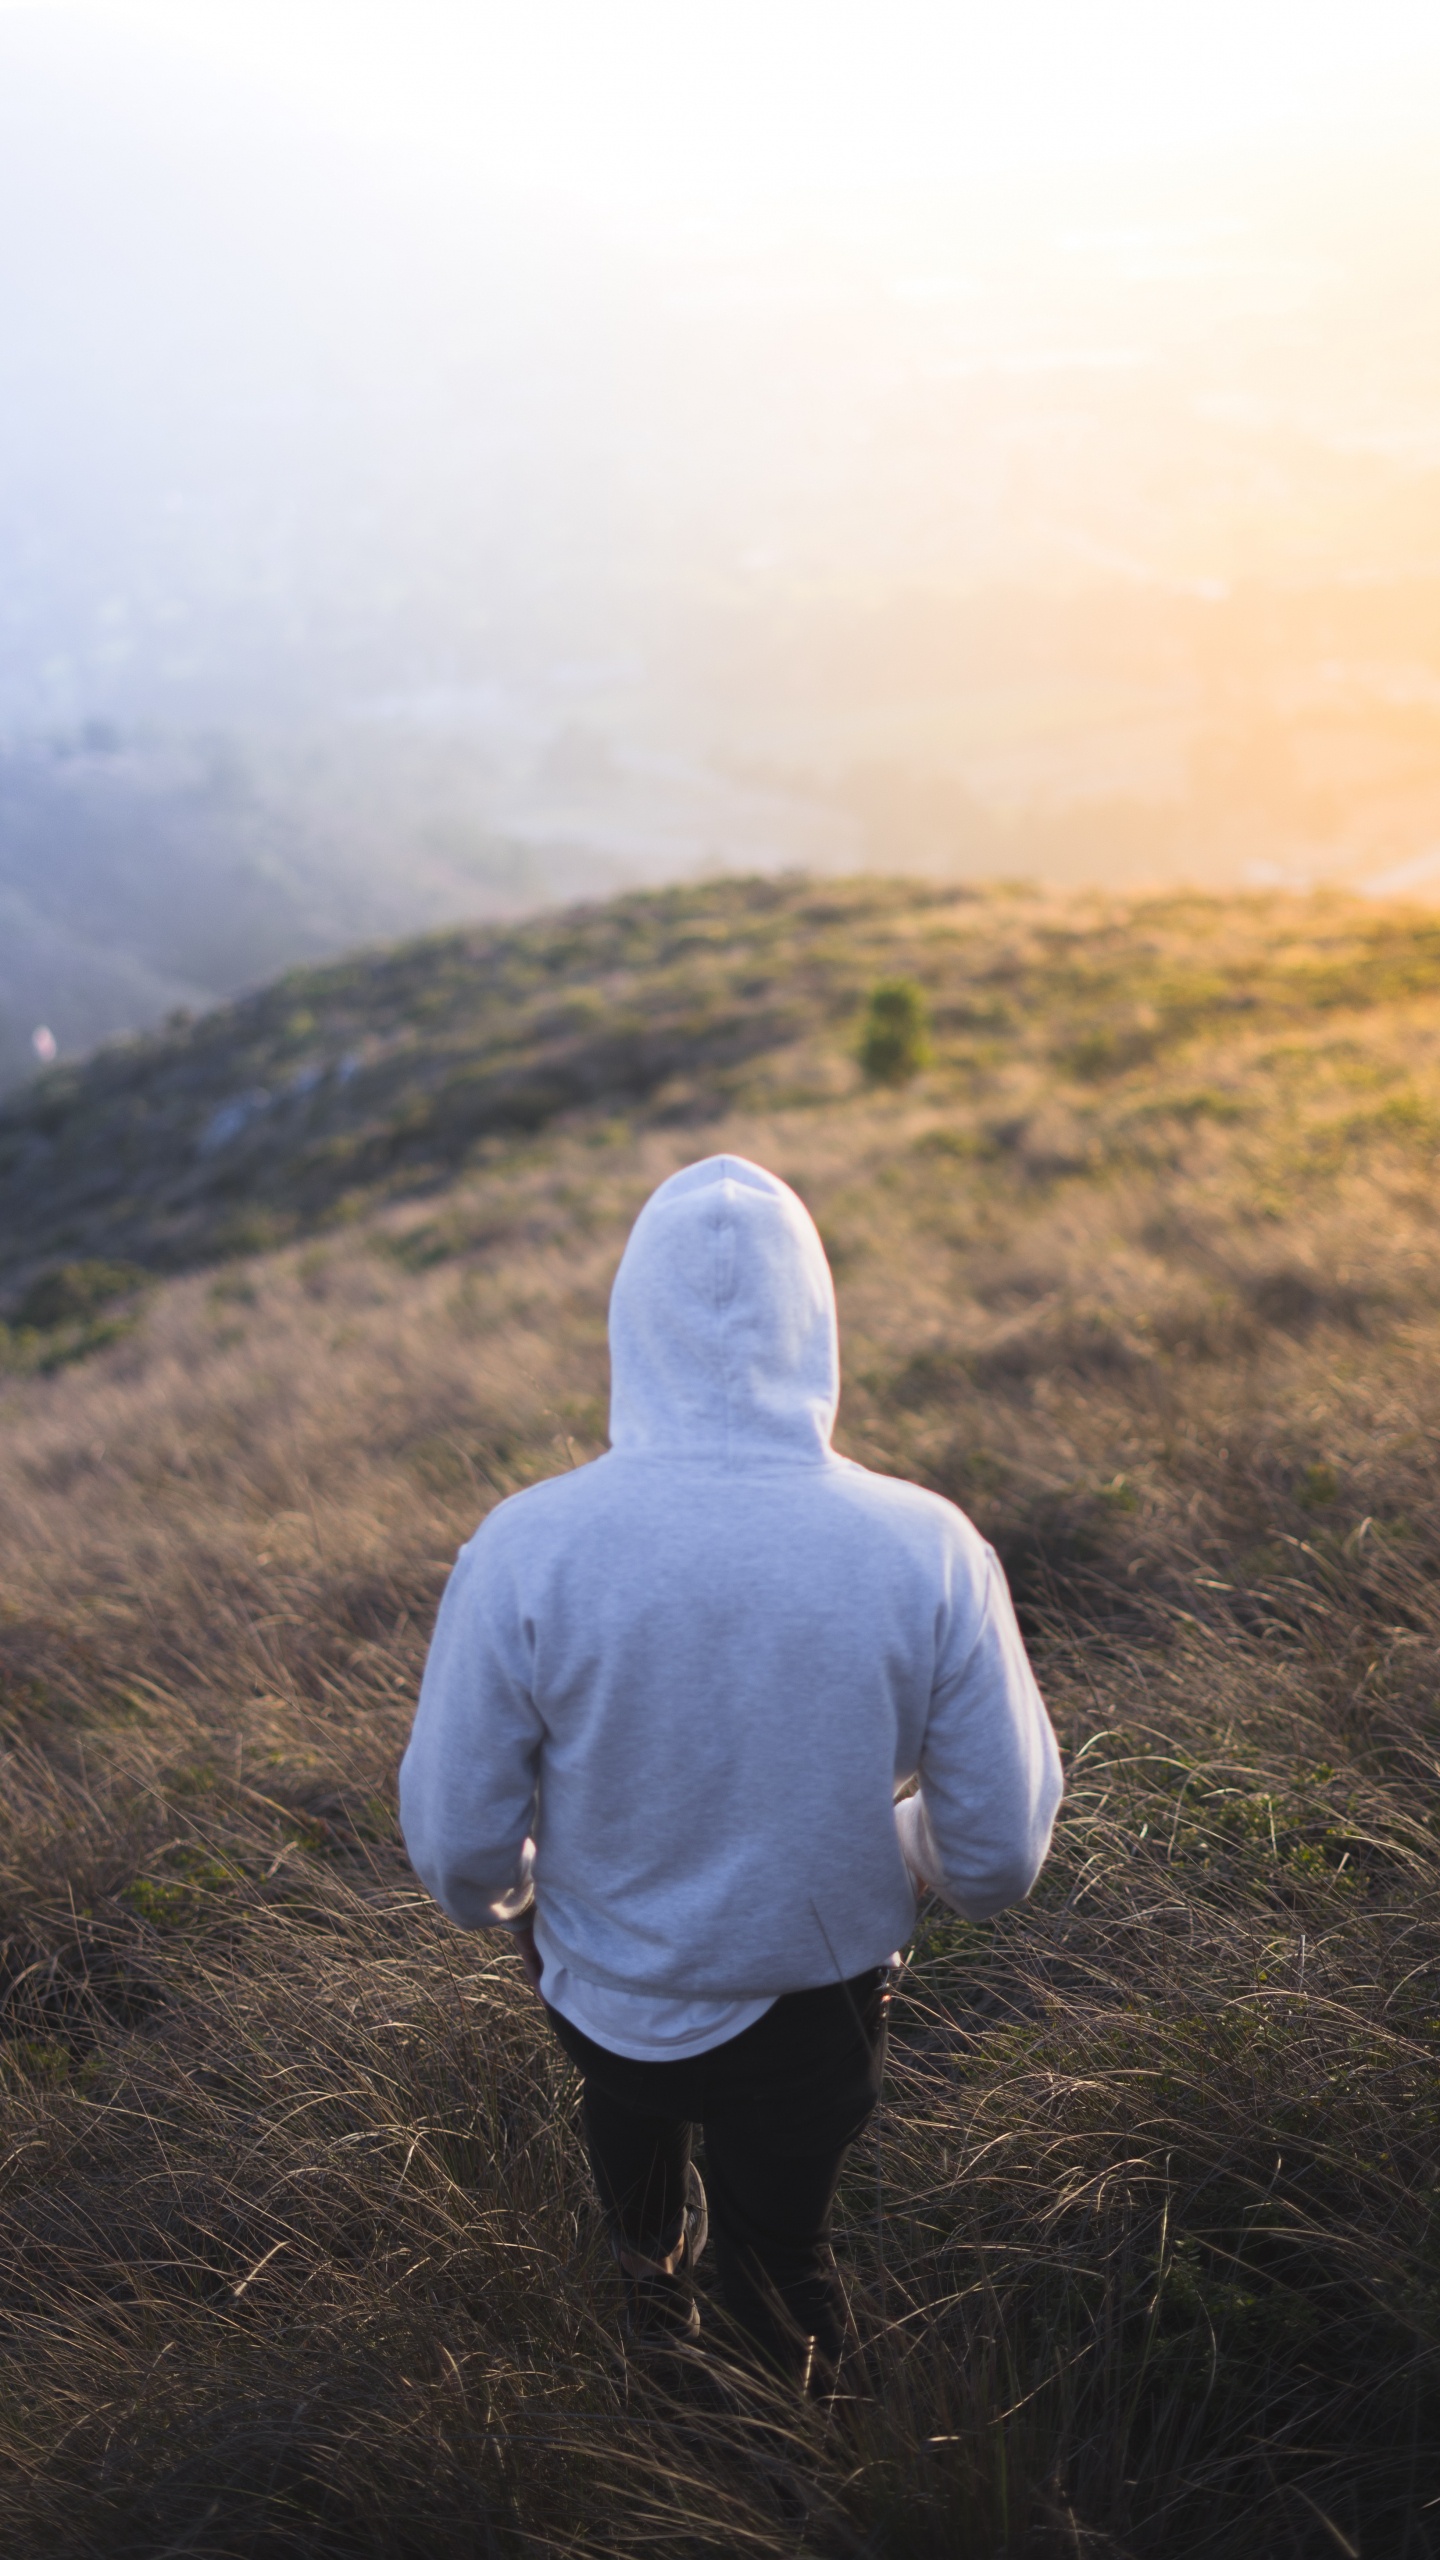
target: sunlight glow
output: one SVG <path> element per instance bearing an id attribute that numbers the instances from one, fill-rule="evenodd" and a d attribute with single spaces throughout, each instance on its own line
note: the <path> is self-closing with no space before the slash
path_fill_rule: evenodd
<path id="1" fill-rule="evenodd" d="M 67 739 L 100 842 L 128 840 L 132 791 L 181 837 L 202 802 L 216 848 L 329 845 L 386 907 L 401 867 L 440 913 L 485 896 L 523 901 L 728 862 L 1009 864 L 1063 878 L 1204 863 L 1207 876 L 1401 876 L 1440 841 L 1440 6 L 1425 0 L 557 0 L 0 0 L 0 742 Z M 71 843 L 67 779 L 44 823 Z"/>
<path id="2" fill-rule="evenodd" d="M 1372 137 L 1435 115 L 1440 99 L 1440 14 L 1428 0 L 1166 0 L 1015 0 L 1003 11 L 982 0 L 583 0 L 157 0 L 111 0 L 105 16 L 151 26 L 238 65 L 326 117 L 493 178 L 615 200 L 656 195 L 716 203 L 753 197 L 842 199 L 962 189 L 983 171 L 1047 172 L 1271 137 L 1291 145 Z"/>

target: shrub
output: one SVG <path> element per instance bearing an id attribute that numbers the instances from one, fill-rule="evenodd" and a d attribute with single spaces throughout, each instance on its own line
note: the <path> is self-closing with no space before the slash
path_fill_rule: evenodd
<path id="1" fill-rule="evenodd" d="M 864 1073 L 873 1082 L 897 1086 L 910 1080 L 929 1062 L 928 1013 L 922 990 L 908 978 L 881 980 L 871 991 L 861 1031 L 858 1054 Z"/>

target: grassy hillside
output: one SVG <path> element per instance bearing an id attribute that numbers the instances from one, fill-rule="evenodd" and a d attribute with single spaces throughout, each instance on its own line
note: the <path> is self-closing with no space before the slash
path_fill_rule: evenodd
<path id="1" fill-rule="evenodd" d="M 1439 928 L 1334 902 L 1061 903 L 873 885 L 728 884 L 423 944 L 321 972 L 29 1087 L 0 1113 L 3 1908 L 0 2513 L 13 2548 L 79 2555 L 690 2553 L 1234 2555 L 1421 2560 L 1440 2549 L 1440 1845 Z M 923 1912 L 898 2000 L 887 2108 L 845 2184 L 841 2252 L 873 2388 L 825 2417 L 773 2411 L 739 2386 L 680 2408 L 624 2361 L 574 2127 L 575 2092 L 505 1951 L 461 1936 L 424 1904 L 394 1837 L 393 1779 L 436 1598 L 456 1543 L 499 1495 L 603 1446 L 605 1296 L 630 1218 L 665 1171 L 723 1145 L 771 1163 L 811 1201 L 837 1271 L 845 1361 L 842 1445 L 961 1500 L 1007 1559 L 1069 1760 L 1070 1794 L 1054 1859 L 1029 1906 L 984 1929 Z M 865 990 L 901 971 L 928 989 L 934 1058 L 903 1090 L 867 1087 L 853 1053 Z"/>

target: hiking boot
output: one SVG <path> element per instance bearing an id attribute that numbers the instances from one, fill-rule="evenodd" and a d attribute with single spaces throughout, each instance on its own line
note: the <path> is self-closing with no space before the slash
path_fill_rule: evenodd
<path id="1" fill-rule="evenodd" d="M 688 2165 L 679 2267 L 671 2274 L 657 2263 L 647 2262 L 642 2273 L 633 2274 L 621 2264 L 620 2251 L 626 2245 L 612 2228 L 609 2241 L 621 2275 L 624 2292 L 623 2326 L 627 2342 L 634 2347 L 668 2347 L 695 2342 L 700 2337 L 701 2321 L 691 2280 L 695 2264 L 703 2252 L 708 2238 L 708 2209 L 703 2183 L 693 2161 Z"/>

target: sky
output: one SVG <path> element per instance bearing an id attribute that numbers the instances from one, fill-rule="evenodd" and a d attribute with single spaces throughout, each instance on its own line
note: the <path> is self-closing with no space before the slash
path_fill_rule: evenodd
<path id="1" fill-rule="evenodd" d="M 276 630 L 407 593 L 401 623 L 449 562 L 497 601 L 523 554 L 534 596 L 596 568 L 632 579 L 669 555 L 681 580 L 781 551 L 821 506 L 878 559 L 907 503 L 891 465 L 941 381 L 1079 367 L 1132 381 L 1128 436 L 1157 370 L 1183 370 L 1189 398 L 1274 409 L 1336 435 L 1428 436 L 1433 421 L 1411 351 L 1420 282 L 1405 269 L 1406 185 L 1428 197 L 1440 129 L 1440 7 L 1427 0 L 645 0 L 0 0 L 0 730 L 25 699 L 82 700 L 88 668 L 153 665 L 164 615 L 231 614 L 235 694 L 267 594 Z M 1169 548 L 1197 576 L 1224 569 L 1190 533 Z M 1360 239 L 1382 197 L 1388 229 L 1380 250 Z"/>
<path id="2" fill-rule="evenodd" d="M 588 0 L 0 0 L 0 756 L 107 724 L 154 747 L 219 732 L 306 742 L 434 738 L 451 719 L 472 757 L 439 832 L 484 797 L 487 825 L 543 829 L 609 769 L 637 776 L 620 833 L 686 769 L 707 811 L 719 770 L 830 791 L 872 765 L 1019 803 L 1077 791 L 1179 792 L 1210 675 L 1162 702 L 1166 642 L 1134 637 L 1124 700 L 1095 696 L 1092 641 L 1075 624 L 1060 682 L 1052 598 L 1081 586 L 1179 611 L 1248 584 L 1395 579 L 1440 564 L 1440 197 L 1440 7 L 1435 0 L 592 0 Z M 965 657 L 968 597 L 1024 591 L 1003 687 Z M 1385 639 L 1392 687 L 1419 683 L 1399 621 Z M 1290 672 L 1246 697 L 1296 696 Z"/>
<path id="3" fill-rule="evenodd" d="M 622 209 L 664 202 L 716 218 L 777 206 L 880 207 L 1008 170 L 1044 184 L 1056 170 L 1152 162 L 1268 137 L 1299 149 L 1343 137 L 1374 142 L 1426 128 L 1440 110 L 1440 10 L 1418 0 L 1006 0 L 682 0 L 295 0 L 21 0 L 14 14 L 47 14 L 69 25 L 82 46 L 87 25 L 158 36 L 394 158 Z"/>

